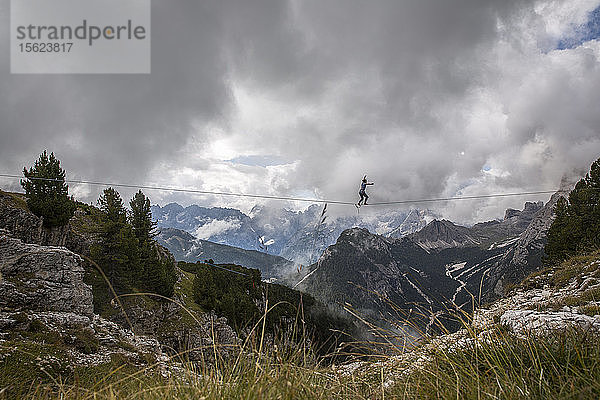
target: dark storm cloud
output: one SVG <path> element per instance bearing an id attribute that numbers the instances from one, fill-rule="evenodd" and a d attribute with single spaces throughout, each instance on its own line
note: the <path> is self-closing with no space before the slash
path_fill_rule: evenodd
<path id="1" fill-rule="evenodd" d="M 149 168 L 185 144 L 188 136 L 195 132 L 193 126 L 196 121 L 209 121 L 218 119 L 226 112 L 229 100 L 221 44 L 218 40 L 222 22 L 213 4 L 200 2 L 155 2 L 153 7 L 152 42 L 152 75 L 9 75 L 9 57 L 3 57 L 0 66 L 0 141 L 2 168 L 14 171 L 29 163 L 44 149 L 54 150 L 72 174 L 94 179 L 119 179 L 126 181 L 138 181 L 144 178 Z M 3 28 L 2 51 L 8 55 L 8 32 Z M 3 27 L 8 26 L 8 16 L 3 13 Z M 3 0 L 3 10 L 8 2 Z"/>
<path id="2" fill-rule="evenodd" d="M 46 148 L 54 150 L 73 176 L 128 182 L 149 182 L 176 186 L 289 195 L 310 192 L 332 198 L 354 197 L 358 179 L 365 173 L 377 181 L 375 196 L 387 200 L 538 188 L 557 184 L 563 172 L 590 162 L 599 145 L 597 107 L 600 84 L 597 49 L 575 48 L 560 54 L 547 50 L 561 39 L 549 33 L 551 23 L 569 24 L 570 10 L 595 9 L 592 0 L 550 1 L 497 0 L 407 1 L 309 0 L 154 2 L 152 12 L 152 75 L 88 75 L 80 76 L 10 75 L 7 57 L 0 60 L 0 170 L 17 172 Z M 224 161 L 247 157 L 275 157 L 286 165 L 245 168 Z M 465 219 L 475 218 L 477 210 L 469 206 L 455 213 Z M 7 0 L 0 0 L 2 26 L 8 27 Z M 8 54 L 8 28 L 3 28 L 0 50 Z"/>

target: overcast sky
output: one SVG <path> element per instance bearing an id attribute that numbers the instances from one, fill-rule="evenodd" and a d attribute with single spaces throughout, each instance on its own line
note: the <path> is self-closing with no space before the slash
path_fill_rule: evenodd
<path id="1" fill-rule="evenodd" d="M 369 189 L 373 202 L 438 197 L 556 189 L 563 174 L 587 168 L 600 154 L 600 87 L 599 0 L 532 1 L 526 0 L 390 0 L 154 1 L 152 7 L 152 73 L 148 75 L 11 75 L 9 55 L 9 0 L 0 2 L 0 107 L 0 173 L 19 173 L 46 149 L 57 154 L 69 178 L 272 195 L 317 197 L 348 201 L 356 201 L 359 182 L 364 173 L 377 184 Z M 506 207 L 521 207 L 524 200 L 547 200 L 548 195 L 528 198 L 466 201 L 435 205 L 446 216 L 462 223 L 501 217 Z M 178 203 L 250 208 L 252 202 L 230 198 L 194 196 L 164 192 L 147 192 L 154 204 Z M 72 192 L 82 201 L 95 201 L 101 188 L 71 185 Z M 11 189 L 17 182 L 0 178 L 0 188 Z"/>

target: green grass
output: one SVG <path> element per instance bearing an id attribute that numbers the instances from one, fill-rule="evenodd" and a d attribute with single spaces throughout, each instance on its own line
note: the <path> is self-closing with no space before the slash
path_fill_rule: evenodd
<path id="1" fill-rule="evenodd" d="M 587 303 L 595 301 L 600 301 L 600 288 L 594 288 L 585 291 L 577 296 L 569 296 L 564 300 L 564 304 L 571 307 L 580 306 L 586 305 Z"/>
<path id="2" fill-rule="evenodd" d="M 111 390 L 112 385 L 118 386 L 119 393 L 130 394 L 150 386 L 155 386 L 165 380 L 153 370 L 144 371 L 121 354 L 113 354 L 109 363 L 88 367 L 73 366 L 71 361 L 65 350 L 52 344 L 48 344 L 25 341 L 9 341 L 1 344 L 0 350 L 4 353 L 8 349 L 12 349 L 7 356 L 0 358 L 0 399 L 24 399 L 28 398 L 39 399 L 59 398 L 62 393 L 63 398 L 74 399 L 81 399 L 86 398 L 86 394 L 97 392 L 103 398 L 111 398 L 103 395 Z"/>
<path id="3" fill-rule="evenodd" d="M 552 270 L 550 268 L 547 268 L 534 272 L 525 278 L 521 283 L 513 285 L 509 288 L 507 288 L 507 293 L 515 289 L 531 290 L 532 289 L 541 289 L 545 284 L 549 284 L 550 280 L 548 277 Z"/>
<path id="4" fill-rule="evenodd" d="M 600 279 L 600 264 L 596 262 L 600 260 L 600 251 L 596 251 L 587 255 L 573 257 L 559 264 L 544 268 L 531 274 L 520 283 L 515 285 L 510 289 L 519 289 L 523 290 L 540 289 L 547 285 L 556 288 L 562 288 L 566 286 L 575 279 L 581 285 L 584 275 L 590 275 Z"/>
<path id="5" fill-rule="evenodd" d="M 600 315 L 600 305 L 594 304 L 589 304 L 579 308 L 579 312 L 581 313 L 592 317 Z"/>
<path id="6" fill-rule="evenodd" d="M 186 308 L 192 312 L 196 312 L 201 313 L 203 312 L 202 308 L 194 301 L 193 282 L 196 274 L 188 272 L 182 270 L 183 276 L 181 280 L 175 285 L 175 293 L 178 297 L 182 299 L 183 304 Z M 183 310 L 180 310 L 181 317 L 184 322 L 190 324 L 194 324 L 195 321 L 191 315 Z"/>

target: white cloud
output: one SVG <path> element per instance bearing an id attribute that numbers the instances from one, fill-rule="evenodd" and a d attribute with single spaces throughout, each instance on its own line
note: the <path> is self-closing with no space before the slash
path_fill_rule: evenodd
<path id="1" fill-rule="evenodd" d="M 198 227 L 194 233 L 194 236 L 199 239 L 207 239 L 213 236 L 222 234 L 230 230 L 238 229 L 241 225 L 240 221 L 234 220 L 213 220 L 208 223 Z"/>
<path id="2" fill-rule="evenodd" d="M 581 25 L 587 22 L 588 13 L 592 11 L 600 5 L 599 0 L 573 0 L 569 1 L 559 0 L 551 1 L 539 1 L 535 4 L 534 9 L 537 15 L 542 21 L 545 28 L 545 33 L 552 38 L 557 39 L 567 35 L 572 35 L 576 26 Z"/>

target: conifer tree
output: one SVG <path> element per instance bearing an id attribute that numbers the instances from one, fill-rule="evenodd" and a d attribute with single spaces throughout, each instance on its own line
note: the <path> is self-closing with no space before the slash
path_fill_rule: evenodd
<path id="1" fill-rule="evenodd" d="M 589 174 L 579 181 L 569 195 L 568 200 L 560 199 L 555 207 L 555 218 L 548 233 L 548 239 L 545 249 L 549 262 L 558 262 L 574 255 L 583 254 L 600 248 L 600 158 L 592 164 Z"/>
<path id="2" fill-rule="evenodd" d="M 140 189 L 134 196 L 130 202 L 131 212 L 130 221 L 137 238 L 141 242 L 149 241 L 156 236 L 156 222 L 152 220 L 152 215 L 150 201 Z"/>
<path id="3" fill-rule="evenodd" d="M 92 255 L 107 276 L 110 282 L 117 291 L 122 292 L 134 286 L 141 277 L 141 268 L 139 242 L 127 220 L 127 215 L 121 197 L 117 191 L 108 187 L 99 198 L 98 204 L 104 216 L 101 231 L 101 243 L 92 249 Z"/>
<path id="4" fill-rule="evenodd" d="M 144 269 L 144 280 L 143 285 L 148 291 L 162 295 L 170 298 L 174 293 L 174 288 L 177 278 L 175 271 L 174 264 L 167 258 L 160 257 L 158 246 L 154 241 L 145 245 L 146 247 L 145 252 L 149 256 L 143 259 Z"/>
<path id="5" fill-rule="evenodd" d="M 30 210 L 36 215 L 43 217 L 43 224 L 47 227 L 60 226 L 65 225 L 74 214 L 76 207 L 75 202 L 68 197 L 68 186 L 65 182 L 65 172 L 60 166 L 60 161 L 51 153 L 49 157 L 46 150 L 44 151 L 31 169 L 24 168 L 23 173 L 26 179 L 21 180 L 21 184 L 25 191 L 27 199 L 27 204 Z"/>
<path id="6" fill-rule="evenodd" d="M 140 189 L 134 196 L 130 202 L 131 211 L 130 216 L 130 221 L 134 232 L 139 242 L 142 268 L 141 276 L 142 280 L 138 286 L 144 288 L 149 291 L 169 297 L 173 295 L 176 276 L 173 263 L 169 260 L 162 257 L 159 252 L 158 245 L 152 238 L 156 236 L 156 222 L 152 220 L 150 201 Z"/>

